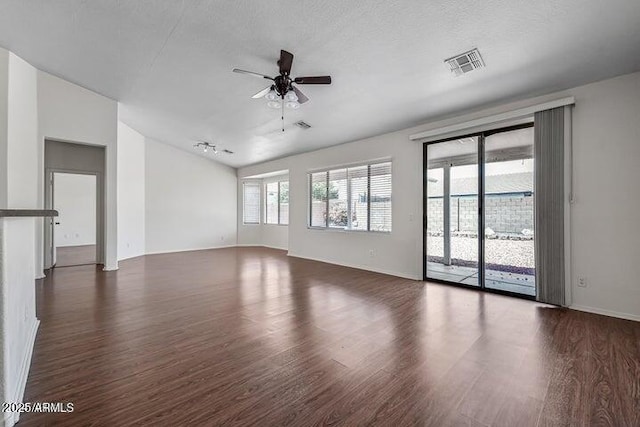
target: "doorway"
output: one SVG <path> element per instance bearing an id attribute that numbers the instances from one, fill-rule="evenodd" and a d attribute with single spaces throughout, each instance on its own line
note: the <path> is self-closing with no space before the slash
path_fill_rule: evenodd
<path id="1" fill-rule="evenodd" d="M 104 264 L 105 250 L 105 147 L 45 139 L 44 172 L 45 181 L 44 186 L 45 208 L 62 210 L 59 218 L 44 221 L 44 268 L 48 269 L 57 266 L 86 264 Z M 82 216 L 85 226 L 80 228 L 75 219 L 81 214 L 73 214 L 76 203 L 86 207 L 84 210 L 89 212 L 86 216 Z M 76 188 L 75 196 L 54 195 L 68 185 Z M 86 223 L 95 226 L 94 241 L 90 237 L 92 228 L 88 229 Z M 71 224 L 65 212 L 71 210 Z M 55 259 L 61 254 L 62 259 Z M 75 185 L 67 181 L 75 181 Z M 85 184 L 78 184 L 81 180 Z M 72 197 L 81 198 L 77 200 Z M 90 202 L 89 198 L 95 201 Z"/>
<path id="2" fill-rule="evenodd" d="M 424 233 L 424 278 L 501 293 L 511 294 L 533 299 L 536 295 L 535 272 L 535 240 L 534 219 L 535 193 L 534 188 L 533 123 L 521 125 L 438 141 L 425 144 L 424 175 L 424 203 L 426 219 Z"/>
<path id="3" fill-rule="evenodd" d="M 53 230 L 52 258 L 54 267 L 58 267 L 97 264 L 97 178 L 95 174 L 87 174 L 52 172 L 52 184 L 53 208 L 59 212 L 59 216 L 55 220 Z"/>

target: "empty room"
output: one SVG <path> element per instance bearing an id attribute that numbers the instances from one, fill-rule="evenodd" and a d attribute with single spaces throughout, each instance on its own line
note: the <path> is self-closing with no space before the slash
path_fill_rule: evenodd
<path id="1" fill-rule="evenodd" d="M 368 1 L 0 0 L 0 298 L 2 425 L 7 426 L 491 426 L 640 426 L 640 3 L 636 0 L 516 0 L 504 2 Z"/>

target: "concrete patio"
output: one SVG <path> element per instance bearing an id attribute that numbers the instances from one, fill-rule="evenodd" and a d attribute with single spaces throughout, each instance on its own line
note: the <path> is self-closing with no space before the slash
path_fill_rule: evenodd
<path id="1" fill-rule="evenodd" d="M 485 283 L 487 288 L 511 292 L 531 296 L 535 296 L 536 292 L 535 285 L 535 276 L 531 275 L 511 273 L 487 269 Z M 479 287 L 478 268 L 450 265 L 450 266 L 430 261 L 427 264 L 427 278 L 446 281 Z"/>

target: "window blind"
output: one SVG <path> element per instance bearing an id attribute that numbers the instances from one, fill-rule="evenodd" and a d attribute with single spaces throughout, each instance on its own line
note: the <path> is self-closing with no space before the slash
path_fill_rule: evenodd
<path id="1" fill-rule="evenodd" d="M 369 167 L 367 165 L 348 169 L 350 202 L 349 205 L 349 212 L 351 223 L 351 229 L 356 230 L 361 230 L 365 231 L 369 229 L 368 226 L 368 171 Z"/>
<path id="2" fill-rule="evenodd" d="M 310 225 L 313 227 L 327 227 L 327 182 L 328 172 L 320 172 L 310 174 Z"/>
<path id="3" fill-rule="evenodd" d="M 343 228 L 347 227 L 348 223 L 347 205 L 348 201 L 347 194 L 347 169 L 329 170 L 328 189 L 328 210 L 328 226 L 332 228 Z"/>
<path id="4" fill-rule="evenodd" d="M 391 200 L 392 190 L 391 167 L 391 163 L 380 163 L 382 164 L 371 165 L 369 175 L 370 182 L 369 187 L 369 202 L 370 206 L 369 211 L 369 218 L 370 230 L 375 231 L 382 231 L 386 232 L 391 230 L 392 213 Z"/>
<path id="5" fill-rule="evenodd" d="M 392 223 L 392 195 L 391 162 L 386 162 L 347 168 L 343 168 L 309 174 L 310 196 L 310 211 L 309 226 L 313 227 L 368 231 L 390 232 Z"/>
<path id="6" fill-rule="evenodd" d="M 289 221 L 289 181 L 281 181 L 279 184 L 279 224 L 288 225 Z"/>
<path id="7" fill-rule="evenodd" d="M 278 224 L 279 215 L 278 210 L 278 182 L 273 182 L 265 184 L 265 224 Z"/>
<path id="8" fill-rule="evenodd" d="M 260 183 L 254 182 L 245 182 L 243 185 L 243 224 L 260 224 Z"/>

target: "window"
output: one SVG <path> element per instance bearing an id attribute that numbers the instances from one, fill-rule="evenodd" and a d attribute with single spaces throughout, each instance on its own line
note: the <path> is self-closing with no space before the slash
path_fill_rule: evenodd
<path id="1" fill-rule="evenodd" d="M 260 193 L 261 187 L 259 182 L 245 182 L 243 185 L 243 224 L 260 224 Z"/>
<path id="2" fill-rule="evenodd" d="M 278 182 L 273 182 L 271 183 L 267 183 L 265 187 L 265 224 L 278 224 Z"/>
<path id="3" fill-rule="evenodd" d="M 310 225 L 313 227 L 326 227 L 327 215 L 327 172 L 322 172 L 320 173 L 315 173 L 311 174 L 310 185 L 311 196 L 310 199 L 311 206 L 310 207 Z"/>
<path id="4" fill-rule="evenodd" d="M 288 181 L 278 181 L 265 184 L 265 224 L 274 224 L 287 225 L 288 223 L 289 201 L 289 185 Z"/>
<path id="5" fill-rule="evenodd" d="M 347 168 L 336 169 L 309 174 L 309 227 L 367 231 L 391 232 L 392 210 L 391 199 L 392 193 L 391 162 L 380 163 Z"/>
<path id="6" fill-rule="evenodd" d="M 285 225 L 289 224 L 289 181 L 283 181 L 279 183 L 279 207 L 280 205 L 279 214 L 279 223 Z"/>

